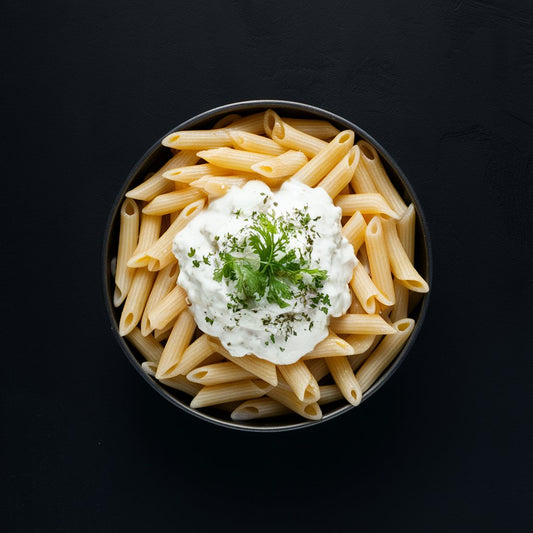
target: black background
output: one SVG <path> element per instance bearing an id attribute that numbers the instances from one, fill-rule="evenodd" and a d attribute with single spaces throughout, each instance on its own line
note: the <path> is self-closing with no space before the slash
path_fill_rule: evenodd
<path id="1" fill-rule="evenodd" d="M 528 530 L 531 464 L 531 347 L 533 151 L 533 2 L 463 1 L 194 2 L 116 1 L 5 2 L 4 6 L 3 183 L 8 185 L 3 233 L 5 301 L 2 400 L 4 478 L 7 496 L 6 531 L 204 531 L 231 525 L 235 531 L 313 531 L 492 532 Z M 346 415 L 310 429 L 278 434 L 250 434 L 215 427 L 181 412 L 152 391 L 127 362 L 110 331 L 101 290 L 100 255 L 107 213 L 130 168 L 153 142 L 181 121 L 220 104 L 259 98 L 289 99 L 317 105 L 354 121 L 383 144 L 406 173 L 425 210 L 433 242 L 435 267 L 429 314 L 415 346 L 397 373 L 374 397 Z"/>

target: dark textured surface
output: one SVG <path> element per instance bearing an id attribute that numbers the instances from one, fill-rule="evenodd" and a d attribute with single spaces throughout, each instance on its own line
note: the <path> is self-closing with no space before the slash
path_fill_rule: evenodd
<path id="1" fill-rule="evenodd" d="M 7 303 L 2 395 L 4 483 L 7 495 L 3 522 L 7 531 L 153 531 L 165 528 L 200 532 L 230 524 L 235 531 L 350 530 L 425 532 L 526 532 L 531 521 L 531 346 L 533 154 L 533 8 L 532 1 L 438 1 L 380 2 L 157 2 L 7 2 L 3 13 L 5 173 L 9 209 L 4 234 Z M 386 147 L 408 177 L 424 207 L 433 239 L 435 268 L 430 310 L 414 349 L 393 378 L 360 409 L 310 430 L 274 435 L 243 434 L 211 426 L 182 413 L 158 396 L 136 375 L 111 336 L 103 303 L 99 264 L 103 230 L 111 204 L 131 166 L 154 140 L 182 120 L 219 104 L 254 98 L 276 98 L 300 101 L 324 107 L 360 125 Z"/>

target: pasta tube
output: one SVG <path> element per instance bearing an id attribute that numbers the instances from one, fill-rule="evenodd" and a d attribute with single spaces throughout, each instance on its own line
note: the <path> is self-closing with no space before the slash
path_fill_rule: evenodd
<path id="1" fill-rule="evenodd" d="M 299 400 L 306 402 L 316 402 L 319 397 L 319 390 L 317 381 L 313 376 L 304 362 L 300 360 L 292 364 L 286 365 L 278 365 L 278 369 L 285 380 Z"/>
<path id="2" fill-rule="evenodd" d="M 174 184 L 163 177 L 163 174 L 173 169 L 180 167 L 193 165 L 197 162 L 199 158 L 194 151 L 181 151 L 176 154 L 152 176 L 138 186 L 126 193 L 126 197 L 146 201 L 150 201 L 158 195 L 165 193 L 170 192 L 174 189 Z"/>
<path id="3" fill-rule="evenodd" d="M 137 244 L 139 225 L 139 209 L 135 201 L 131 199 L 126 199 L 121 206 L 120 215 L 120 227 L 116 269 L 115 274 L 115 288 L 113 300 L 114 306 L 117 307 L 123 303 L 127 296 L 132 283 L 135 271 L 126 264 L 134 252 Z"/>
<path id="4" fill-rule="evenodd" d="M 143 335 L 148 335 L 155 329 L 150 322 L 149 315 L 156 305 L 175 287 L 179 269 L 177 263 L 172 263 L 162 270 L 158 272 L 144 310 L 141 320 L 141 331 Z"/>
<path id="5" fill-rule="evenodd" d="M 388 254 L 393 274 L 398 281 L 410 290 L 417 292 L 425 293 L 429 291 L 429 287 L 427 283 L 420 275 L 414 267 L 408 257 L 399 239 L 394 222 L 383 220 L 382 222 L 385 240 L 387 246 Z"/>
<path id="6" fill-rule="evenodd" d="M 221 147 L 227 147 L 232 146 L 233 142 L 226 129 L 221 128 L 210 130 L 188 130 L 175 132 L 170 134 L 162 140 L 162 145 L 181 150 L 203 150 Z"/>
<path id="7" fill-rule="evenodd" d="M 349 344 L 330 330 L 328 337 L 318 343 L 312 351 L 303 356 L 304 360 L 334 356 L 343 355 L 350 355 L 354 352 Z"/>
<path id="8" fill-rule="evenodd" d="M 149 258 L 148 269 L 152 271 L 160 270 L 175 260 L 172 250 L 172 243 L 176 234 L 187 225 L 189 221 L 199 214 L 205 205 L 205 199 L 194 201 L 181 211 L 181 212 L 164 234 L 158 240 L 154 245 L 145 252 L 144 256 L 139 259 L 141 262 L 145 257 Z"/>
<path id="9" fill-rule="evenodd" d="M 412 264 L 414 261 L 415 227 L 416 216 L 413 204 L 410 204 L 403 216 L 397 223 L 398 236 L 407 256 Z M 396 303 L 391 312 L 390 317 L 393 322 L 408 316 L 409 289 L 395 279 L 394 286 L 396 299 Z"/>
<path id="10" fill-rule="evenodd" d="M 140 226 L 138 244 L 128 262 L 128 266 L 131 268 L 136 268 L 149 265 L 147 260 L 144 264 L 140 264 L 139 257 L 143 256 L 144 252 L 156 242 L 160 235 L 162 220 L 160 216 L 149 215 L 143 213 L 141 219 L 141 224 Z"/>
<path id="11" fill-rule="evenodd" d="M 188 380 L 205 386 L 209 386 L 255 378 L 255 376 L 249 372 L 229 361 L 226 361 L 196 368 L 190 371 L 187 375 Z"/>
<path id="12" fill-rule="evenodd" d="M 330 327 L 335 333 L 342 334 L 365 334 L 363 335 L 392 334 L 396 333 L 395 329 L 377 314 L 346 314 L 340 317 L 332 317 L 330 323 Z"/>
<path id="13" fill-rule="evenodd" d="M 345 399 L 350 403 L 355 406 L 359 405 L 362 399 L 362 391 L 360 386 L 356 379 L 346 356 L 342 356 L 327 358 L 326 362 L 334 380 Z"/>
<path id="14" fill-rule="evenodd" d="M 162 330 L 183 311 L 187 308 L 187 295 L 184 289 L 177 285 L 158 301 L 151 306 L 147 313 L 148 322 L 147 324 L 147 328 L 157 329 Z"/>
<path id="15" fill-rule="evenodd" d="M 190 405 L 193 408 L 200 408 L 238 400 L 245 400 L 262 396 L 272 388 L 272 386 L 260 380 L 248 380 L 203 387 L 193 399 Z"/>
<path id="16" fill-rule="evenodd" d="M 200 164 L 184 167 L 177 168 L 164 173 L 164 177 L 169 180 L 181 183 L 189 184 L 194 181 L 208 175 L 213 175 L 220 176 L 228 174 L 232 171 L 209 163 L 204 164 Z"/>
<path id="17" fill-rule="evenodd" d="M 159 363 L 156 374 L 157 379 L 165 378 L 169 378 L 179 374 L 176 369 L 186 349 L 189 345 L 192 337 L 196 328 L 196 324 L 193 315 L 189 310 L 185 310 L 179 316 L 175 324 L 164 348 Z"/>
<path id="18" fill-rule="evenodd" d="M 347 195 L 339 195 L 335 200 L 335 205 L 341 208 L 343 216 L 350 216 L 358 211 L 363 214 L 380 214 L 388 216 L 394 219 L 398 219 L 399 217 L 396 212 L 391 209 L 387 203 L 384 197 L 379 194 L 349 194 Z"/>
<path id="19" fill-rule="evenodd" d="M 151 336 L 143 336 L 139 328 L 134 328 L 131 332 L 126 335 L 126 339 L 140 352 L 147 361 L 157 363 L 161 356 L 164 347 Z"/>
<path id="20" fill-rule="evenodd" d="M 155 215 L 165 215 L 182 209 L 195 201 L 205 198 L 205 194 L 199 189 L 192 187 L 188 187 L 183 189 L 163 194 L 157 196 L 143 208 L 142 212 L 146 214 Z"/>
<path id="21" fill-rule="evenodd" d="M 319 184 L 318 186 L 324 189 L 331 198 L 335 198 L 349 183 L 359 160 L 360 153 L 358 147 L 354 146 L 349 151 L 331 171 L 326 176 Z"/>
<path id="22" fill-rule="evenodd" d="M 300 151 L 289 150 L 281 155 L 264 160 L 251 166 L 251 170 L 268 178 L 278 178 L 290 176 L 306 164 L 308 160 L 306 156 Z"/>
<path id="23" fill-rule="evenodd" d="M 346 130 L 341 132 L 323 149 L 291 177 L 296 181 L 299 181 L 311 187 L 313 187 L 334 168 L 337 163 L 345 156 L 353 145 L 354 139 L 354 131 Z"/>
<path id="24" fill-rule="evenodd" d="M 364 242 L 366 229 L 367 225 L 363 217 L 359 211 L 356 211 L 342 227 L 342 233 L 352 245 L 354 249 L 354 254 L 356 254 Z"/>
<path id="25" fill-rule="evenodd" d="M 376 286 L 392 305 L 395 303 L 395 295 L 391 272 L 391 267 L 382 224 L 382 220 L 378 216 L 374 216 L 367 226 L 365 237 L 366 250 L 368 255 L 372 280 Z"/>
<path id="26" fill-rule="evenodd" d="M 318 139 L 327 140 L 336 136 L 340 131 L 328 121 L 323 120 L 288 118 L 282 117 L 282 121 L 299 130 Z"/>
<path id="27" fill-rule="evenodd" d="M 279 116 L 272 110 L 265 111 L 265 129 L 271 138 L 279 144 L 290 150 L 294 150 L 302 152 L 307 156 L 312 158 L 328 145 L 326 142 L 309 135 L 283 122 Z"/>
<path id="28" fill-rule="evenodd" d="M 318 403 L 306 403 L 299 400 L 286 383 L 280 383 L 278 386 L 273 388 L 267 392 L 267 396 L 277 401 L 291 410 L 310 420 L 318 420 L 322 418 L 322 413 Z"/>
<path id="29" fill-rule="evenodd" d="M 382 373 L 392 362 L 406 343 L 414 328 L 415 323 L 413 319 L 406 318 L 398 321 L 393 324 L 396 334 L 385 337 L 374 351 L 357 372 L 356 378 L 360 385 L 363 392 L 365 392 L 372 386 Z"/>
<path id="30" fill-rule="evenodd" d="M 231 415 L 232 420 L 247 420 L 265 418 L 284 415 L 289 413 L 292 411 L 278 402 L 270 398 L 259 398 L 255 399 L 247 400 L 234 409 Z"/>
<path id="31" fill-rule="evenodd" d="M 253 152 L 267 154 L 265 155 L 277 156 L 285 153 L 286 149 L 276 142 L 271 139 L 250 133 L 241 131 L 231 131 L 230 136 L 236 148 Z"/>
<path id="32" fill-rule="evenodd" d="M 214 351 L 223 355 L 228 360 L 245 369 L 264 381 L 274 386 L 278 384 L 276 365 L 270 362 L 256 357 L 252 355 L 247 355 L 243 357 L 234 357 L 222 346 L 218 340 L 210 337 L 210 343 Z"/>
<path id="33" fill-rule="evenodd" d="M 119 326 L 119 335 L 124 336 L 131 332 L 138 324 L 142 316 L 143 311 L 154 281 L 155 273 L 150 271 L 145 268 L 136 269 L 132 283 L 122 311 Z"/>
<path id="34" fill-rule="evenodd" d="M 357 143 L 360 148 L 361 152 L 362 161 L 379 193 L 383 196 L 392 209 L 401 216 L 405 211 L 407 207 L 405 203 L 396 189 L 392 184 L 382 164 L 375 148 L 365 141 L 362 140 Z"/>
<path id="35" fill-rule="evenodd" d="M 265 155 L 263 154 L 234 149 L 232 148 L 214 148 L 216 149 L 205 150 L 198 152 L 198 156 L 213 164 L 224 168 L 248 172 L 252 172 L 252 166 L 257 163 L 261 162 L 265 159 Z"/>

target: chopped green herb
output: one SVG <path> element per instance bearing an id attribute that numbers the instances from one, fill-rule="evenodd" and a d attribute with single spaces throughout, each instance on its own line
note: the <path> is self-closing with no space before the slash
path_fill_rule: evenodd
<path id="1" fill-rule="evenodd" d="M 191 247 L 189 252 L 188 253 L 188 257 L 192 257 L 194 256 L 196 252 L 195 248 L 193 248 Z"/>
<path id="2" fill-rule="evenodd" d="M 234 281 L 238 300 L 244 304 L 250 300 L 258 302 L 264 295 L 269 303 L 277 303 L 282 309 L 289 306 L 288 301 L 297 296 L 293 291 L 294 286 L 301 290 L 314 290 L 321 287 L 327 278 L 327 271 L 310 267 L 310 260 L 289 247 L 291 230 L 295 227 L 293 223 L 269 213 L 254 213 L 252 219 L 254 223 L 247 228 L 248 233 L 240 242 L 236 235 L 227 235 L 225 250 L 220 252 L 218 266 L 213 275 L 216 281 L 229 280 Z"/>

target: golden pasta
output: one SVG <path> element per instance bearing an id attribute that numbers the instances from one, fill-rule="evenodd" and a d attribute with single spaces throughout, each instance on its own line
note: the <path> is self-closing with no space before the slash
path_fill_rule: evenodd
<path id="1" fill-rule="evenodd" d="M 415 321 L 409 317 L 409 293 L 426 293 L 430 288 L 415 267 L 415 207 L 407 204 L 390 180 L 375 148 L 363 140 L 356 141 L 354 131 L 341 131 L 328 121 L 285 117 L 271 110 L 246 116 L 231 114 L 222 116 L 211 130 L 188 130 L 172 132 L 161 143 L 170 148 L 168 162 L 128 192 L 120 210 L 120 226 L 114 282 L 114 305 L 120 308 L 119 332 L 144 359 L 142 370 L 152 379 L 191 398 L 190 405 L 197 410 L 215 405 L 237 422 L 296 414 L 310 421 L 322 419 L 321 406 L 346 401 L 355 406 L 360 404 L 364 394 L 390 366 L 401 351 L 415 327 Z M 352 246 L 357 260 L 349 283 L 352 301 L 345 315 L 329 317 L 329 334 L 298 360 L 289 364 L 276 364 L 251 354 L 235 358 L 224 346 L 221 340 L 200 330 L 189 307 L 191 303 L 184 288 L 178 284 L 180 266 L 172 251 L 173 238 L 206 207 L 235 187 L 242 187 L 251 180 L 260 180 L 275 191 L 288 179 L 324 189 L 342 213 L 342 234 Z"/>

